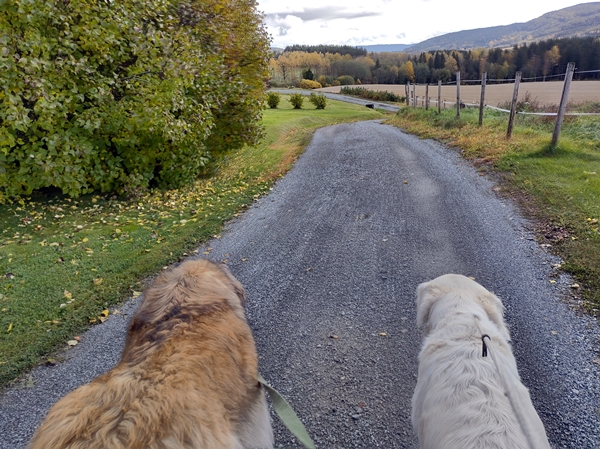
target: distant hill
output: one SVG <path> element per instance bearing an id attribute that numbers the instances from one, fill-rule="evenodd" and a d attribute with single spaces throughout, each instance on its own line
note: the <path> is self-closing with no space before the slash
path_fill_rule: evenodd
<path id="1" fill-rule="evenodd" d="M 429 39 L 415 45 L 407 46 L 404 51 L 412 53 L 417 53 L 434 50 L 467 50 L 477 48 L 506 48 L 521 44 L 556 38 L 594 36 L 600 36 L 600 2 L 593 2 L 578 5 L 547 13 L 540 17 L 524 23 L 517 23 L 505 26 L 499 26 L 454 32 Z"/>
<path id="2" fill-rule="evenodd" d="M 369 52 L 401 52 L 407 49 L 411 45 L 401 44 L 384 44 L 382 45 L 360 45 L 358 46 L 365 49 Z"/>

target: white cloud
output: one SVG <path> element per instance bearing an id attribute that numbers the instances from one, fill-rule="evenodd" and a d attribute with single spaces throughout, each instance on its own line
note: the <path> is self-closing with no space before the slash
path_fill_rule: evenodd
<path id="1" fill-rule="evenodd" d="M 446 0 L 422 0 L 418 1 L 386 0 L 346 0 L 342 3 L 329 0 L 302 0 L 302 6 L 298 6 L 298 0 L 258 0 L 258 9 L 266 14 L 265 24 L 273 39 L 273 46 L 280 47 L 296 44 L 339 44 L 358 45 L 403 43 L 408 44 L 420 42 L 428 38 L 455 31 L 524 22 L 540 16 L 547 12 L 582 3 L 582 0 L 546 0 L 542 2 L 524 2 L 520 0 L 505 0 L 500 4 L 486 7 L 483 11 L 480 0 L 462 0 L 457 8 L 457 3 Z"/>

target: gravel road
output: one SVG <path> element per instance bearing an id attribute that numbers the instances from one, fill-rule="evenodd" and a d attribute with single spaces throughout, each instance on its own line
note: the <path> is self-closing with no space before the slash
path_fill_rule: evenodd
<path id="1" fill-rule="evenodd" d="M 213 260 L 226 260 L 234 275 L 245 285 L 248 297 L 247 314 L 259 348 L 261 373 L 291 402 L 319 448 L 417 448 L 410 422 L 410 400 L 416 383 L 417 359 L 422 337 L 415 323 L 415 289 L 419 283 L 450 271 L 471 276 L 504 300 L 520 374 L 545 425 L 553 447 L 580 449 L 600 447 L 600 366 L 594 363 L 600 343 L 600 329 L 594 320 L 575 312 L 561 299 L 569 287 L 569 278 L 561 275 L 554 284 L 549 282 L 555 260 L 534 242 L 527 223 L 510 203 L 496 196 L 491 182 L 477 173 L 454 152 L 434 142 L 419 140 L 387 125 L 375 121 L 339 125 L 321 129 L 293 168 L 272 190 L 227 227 L 222 235 L 199 250 Z M 53 367 L 40 367 L 24 378 L 20 386 L 0 395 L 0 449 L 22 449 L 47 410 L 61 396 L 116 364 L 121 349 L 127 320 L 137 304 L 131 301 L 105 323 L 84 334 L 82 343 L 65 353 L 65 362 Z M 299 447 L 274 417 L 277 447 Z"/>

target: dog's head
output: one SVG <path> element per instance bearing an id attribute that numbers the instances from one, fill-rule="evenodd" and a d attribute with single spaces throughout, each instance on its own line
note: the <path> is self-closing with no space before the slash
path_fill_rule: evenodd
<path id="1" fill-rule="evenodd" d="M 472 309 L 475 314 L 482 309 L 490 320 L 495 324 L 503 337 L 509 341 L 509 334 L 503 319 L 504 307 L 500 299 L 476 282 L 464 276 L 455 274 L 447 274 L 419 285 L 417 289 L 417 326 L 424 326 L 426 334 L 430 332 L 448 312 L 459 310 L 466 311 Z"/>
<path id="2" fill-rule="evenodd" d="M 169 329 L 176 327 L 180 322 L 188 322 L 198 317 L 230 310 L 240 319 L 246 321 L 243 306 L 245 297 L 242 285 L 223 264 L 217 264 L 204 259 L 191 259 L 160 275 L 144 293 L 143 301 L 131 320 L 122 360 L 130 360 L 132 348 L 139 346 L 141 341 L 151 341 L 157 344 L 165 337 L 169 335 Z"/>

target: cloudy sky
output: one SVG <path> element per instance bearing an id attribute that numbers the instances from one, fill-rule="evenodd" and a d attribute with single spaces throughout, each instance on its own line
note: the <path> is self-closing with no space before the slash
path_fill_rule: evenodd
<path id="1" fill-rule="evenodd" d="M 258 0 L 258 9 L 266 14 L 267 28 L 273 39 L 272 46 L 279 47 L 295 44 L 315 45 L 319 44 L 360 45 L 385 44 L 412 44 L 449 32 L 530 21 L 548 12 L 583 3 L 590 3 L 584 0 L 507 0 L 492 2 L 477 0 L 337 0 Z"/>

